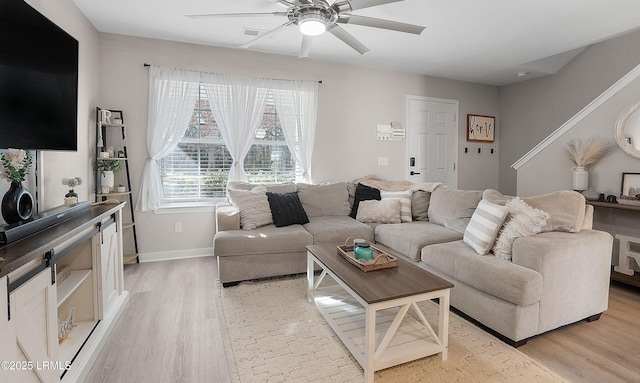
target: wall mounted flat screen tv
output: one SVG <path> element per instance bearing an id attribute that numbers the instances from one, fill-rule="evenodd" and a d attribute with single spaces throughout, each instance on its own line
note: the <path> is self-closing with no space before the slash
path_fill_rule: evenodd
<path id="1" fill-rule="evenodd" d="M 11 148 L 46 150 L 77 150 L 78 59 L 78 41 L 22 0 L 0 0 L 0 149 Z"/>

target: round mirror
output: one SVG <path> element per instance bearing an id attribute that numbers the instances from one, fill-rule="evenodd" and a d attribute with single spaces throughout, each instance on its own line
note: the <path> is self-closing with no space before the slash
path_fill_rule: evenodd
<path id="1" fill-rule="evenodd" d="M 627 108 L 619 117 L 616 123 L 616 140 L 620 148 L 633 157 L 640 158 L 640 102 L 636 102 Z"/>

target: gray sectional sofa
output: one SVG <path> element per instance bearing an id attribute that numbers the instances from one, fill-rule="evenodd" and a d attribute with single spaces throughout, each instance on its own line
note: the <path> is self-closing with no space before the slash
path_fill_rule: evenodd
<path id="1" fill-rule="evenodd" d="M 564 191 L 523 199 L 530 205 L 547 213 L 548 220 L 541 233 L 517 238 L 513 242 L 511 260 L 500 259 L 492 254 L 481 255 L 468 244 L 465 231 L 479 203 L 483 199 L 497 205 L 506 205 L 512 198 L 491 190 L 479 191 L 459 190 L 437 187 L 427 192 L 414 188 L 411 195 L 412 222 L 390 223 L 364 223 L 349 217 L 354 198 L 355 183 L 338 182 L 318 185 L 296 184 L 265 185 L 268 192 L 296 192 L 308 217 L 309 223 L 278 227 L 272 224 L 249 230 L 241 230 L 238 209 L 228 203 L 218 204 L 216 211 L 216 233 L 214 237 L 214 254 L 217 258 L 220 282 L 225 286 L 252 279 L 300 273 L 306 270 L 306 245 L 323 243 L 333 245 L 343 244 L 347 238 L 364 238 L 455 284 L 451 292 L 451 305 L 515 345 L 524 344 L 528 338 L 584 319 L 594 320 L 607 309 L 612 238 L 608 233 L 591 229 L 593 209 L 578 192 Z M 256 185 L 237 183 L 228 187 L 250 190 Z"/>

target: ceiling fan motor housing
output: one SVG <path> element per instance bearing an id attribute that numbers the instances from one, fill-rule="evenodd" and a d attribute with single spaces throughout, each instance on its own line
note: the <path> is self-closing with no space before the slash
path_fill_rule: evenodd
<path id="1" fill-rule="evenodd" d="M 335 23 L 338 19 L 338 13 L 324 2 L 320 2 L 316 4 L 304 4 L 293 7 L 288 10 L 288 18 L 297 25 L 306 20 L 310 19 L 323 20 L 326 26 Z"/>

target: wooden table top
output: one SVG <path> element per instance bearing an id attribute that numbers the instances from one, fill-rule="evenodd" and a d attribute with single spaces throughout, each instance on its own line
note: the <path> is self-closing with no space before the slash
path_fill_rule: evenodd
<path id="1" fill-rule="evenodd" d="M 424 293 L 453 288 L 453 284 L 425 270 L 398 257 L 398 267 L 365 272 L 350 263 L 337 253 L 337 246 L 323 245 L 311 245 L 306 248 L 321 262 L 366 302 L 370 304 Z"/>

